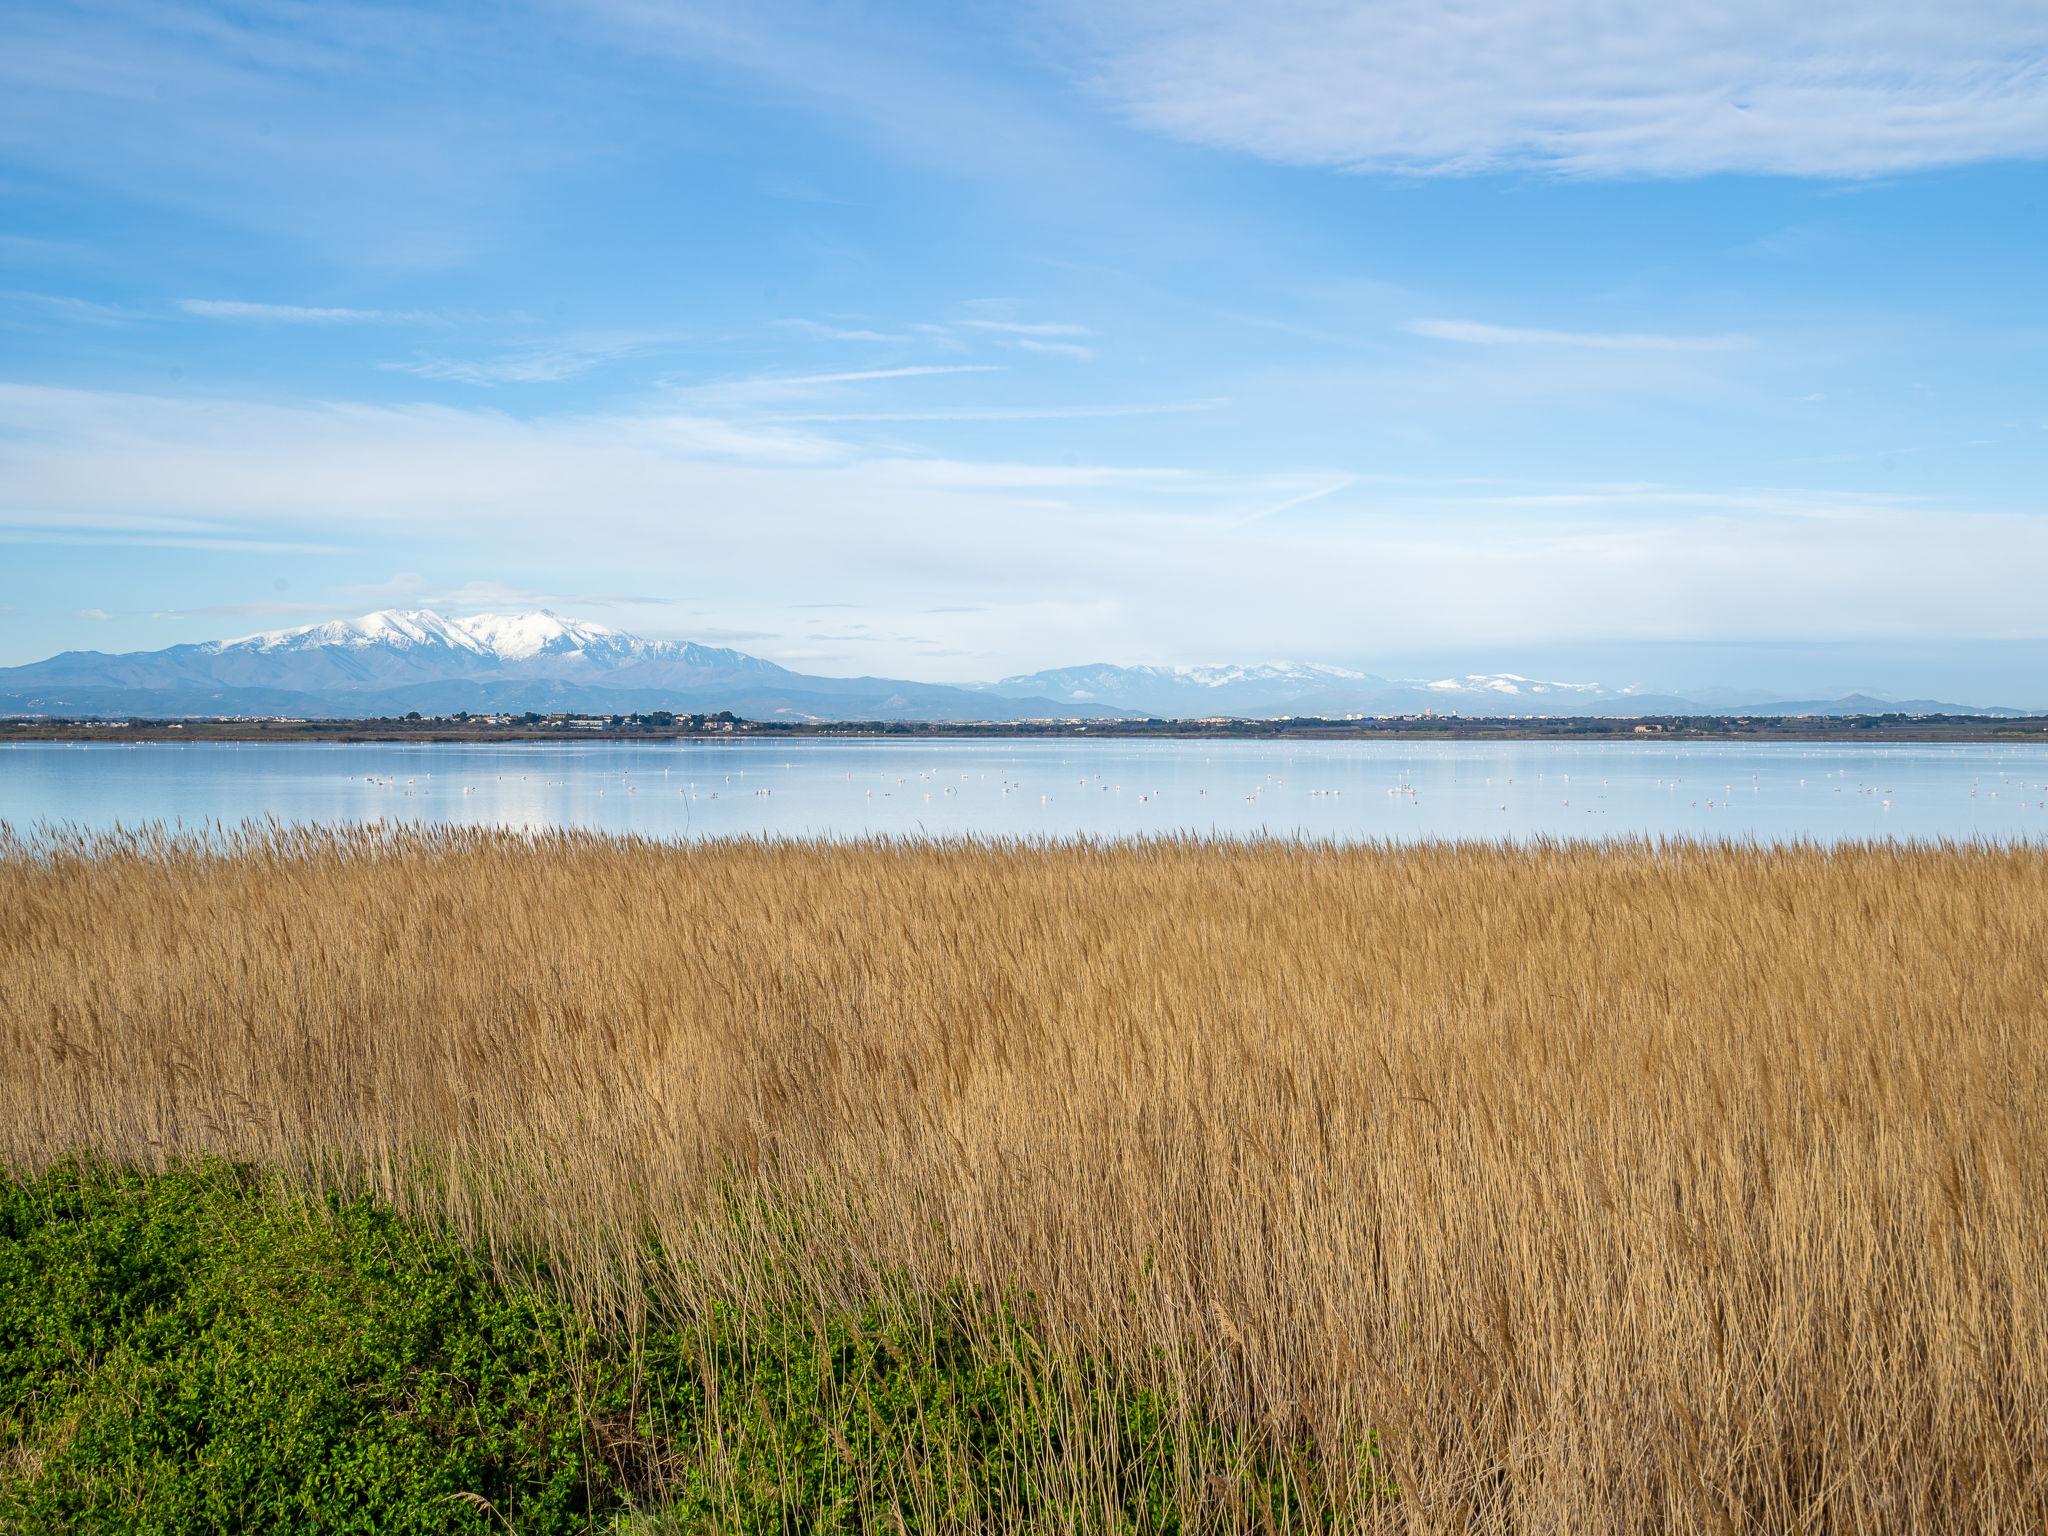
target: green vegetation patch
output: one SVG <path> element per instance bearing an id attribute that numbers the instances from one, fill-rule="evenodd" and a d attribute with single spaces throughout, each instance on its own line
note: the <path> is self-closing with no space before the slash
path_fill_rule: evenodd
<path id="1" fill-rule="evenodd" d="M 1049 1357 L 1019 1309 L 970 1296 L 881 1295 L 857 1312 L 804 1304 L 763 1268 L 762 1301 L 625 1341 L 590 1334 L 545 1287 L 503 1284 L 466 1249 L 369 1201 L 294 1202 L 274 1181 L 212 1165 L 146 1178 L 64 1165 L 32 1181 L 0 1178 L 0 1530 L 174 1532 L 323 1530 L 333 1532 L 812 1531 L 1317 1529 L 1335 1513 L 1300 1453 L 1266 1458 L 1097 1363 Z"/>
<path id="2" fill-rule="evenodd" d="M 182 1171 L 148 1181 L 61 1168 L 32 1183 L 0 1183 L 0 1529 L 163 1532 L 261 1530 L 412 1532 L 503 1529 L 492 1510 L 521 1533 L 586 1529 L 589 1514 L 619 1498 L 587 1453 L 575 1333 L 559 1309 L 536 1296 L 498 1288 L 458 1246 L 422 1233 L 366 1201 L 299 1213 L 249 1180 L 218 1170 Z"/>
<path id="3" fill-rule="evenodd" d="M 1318 1480 L 1301 1479 L 1305 1452 L 1283 1461 L 1256 1455 L 1243 1440 L 1176 1411 L 1169 1399 L 1092 1361 L 1049 1358 L 1018 1311 L 955 1292 L 919 1307 L 888 1298 L 852 1314 L 785 1306 L 761 1313 L 719 1307 L 703 1326 L 649 1340 L 647 1391 L 657 1414 L 682 1410 L 681 1426 L 643 1419 L 641 1429 L 652 1441 L 687 1446 L 686 1460 L 664 1479 L 667 1503 L 650 1528 L 658 1531 L 853 1532 L 873 1529 L 1176 1533 L 1214 1529 L 1307 1530 L 1326 1527 L 1335 1513 Z"/>

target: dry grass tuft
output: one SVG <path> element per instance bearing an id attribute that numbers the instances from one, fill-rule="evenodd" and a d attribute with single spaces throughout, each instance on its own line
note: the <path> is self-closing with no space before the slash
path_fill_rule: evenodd
<path id="1" fill-rule="evenodd" d="M 793 1212 L 797 1271 L 823 1302 L 858 1302 L 891 1275 L 1031 1292 L 1053 1339 L 1107 1357 L 1270 1446 L 1312 1446 L 1337 1466 L 1373 1431 L 1401 1499 L 1350 1508 L 1357 1522 L 1430 1530 L 2042 1529 L 2048 1506 L 2048 853 L 2036 848 L 1419 847 L 1346 850 L 1190 841 L 1114 846 L 712 844 L 688 849 L 582 836 L 264 831 L 204 847 L 160 836 L 49 837 L 0 843 L 0 1155 L 25 1172 L 76 1149 L 149 1165 L 198 1152 L 279 1165 L 425 1207 L 501 1253 L 544 1252 L 583 1307 L 633 1320 L 648 1306 L 692 1313 L 760 1284 L 768 1225 Z M 1077 1444 L 1062 1475 L 1083 1491 L 1113 1451 Z"/>

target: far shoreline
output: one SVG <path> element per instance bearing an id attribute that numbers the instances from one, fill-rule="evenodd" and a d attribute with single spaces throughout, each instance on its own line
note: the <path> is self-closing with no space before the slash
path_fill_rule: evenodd
<path id="1" fill-rule="evenodd" d="M 1680 742 L 2048 745 L 2048 715 L 2021 716 L 1880 714 L 1831 716 L 1474 717 L 1454 716 L 1164 720 L 886 721 L 765 721 L 658 713 L 650 715 L 469 716 L 323 719 L 216 717 L 101 719 L 38 717 L 0 718 L 0 743 L 62 744 L 167 742 L 454 745 L 839 740 L 930 741 L 963 740 L 1358 742 Z"/>

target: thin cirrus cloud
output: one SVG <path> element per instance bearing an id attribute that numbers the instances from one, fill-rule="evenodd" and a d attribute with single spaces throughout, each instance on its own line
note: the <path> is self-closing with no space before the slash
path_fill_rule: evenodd
<path id="1" fill-rule="evenodd" d="M 486 358 L 463 358 L 424 354 L 407 361 L 383 363 L 382 368 L 437 382 L 450 382 L 482 387 L 512 384 L 545 384 L 573 378 L 604 364 L 655 349 L 680 339 L 668 332 L 572 337 L 554 343 L 510 351 Z"/>
<path id="2" fill-rule="evenodd" d="M 1143 125 L 1176 137 L 1289 163 L 1427 175 L 1530 169 L 1582 176 L 1685 177 L 1728 172 L 1860 179 L 1932 167 L 2048 156 L 2048 7 L 1997 0 L 1817 0 L 1791 8 L 1770 0 L 1677 6 L 1658 0 L 1366 0 L 1280 0 L 1249 7 L 1218 0 L 1141 0 L 1081 16 L 1090 51 L 1081 71 L 1094 89 Z"/>
<path id="3" fill-rule="evenodd" d="M 851 411 L 814 411 L 778 413 L 771 419 L 786 422 L 834 423 L 995 422 L 1053 421 L 1125 418 L 1185 414 L 1220 409 L 1230 402 L 1223 397 L 1209 399 L 1150 403 L 1137 402 L 1102 405 L 1064 405 L 972 407 L 932 407 L 920 409 Z"/>
<path id="4" fill-rule="evenodd" d="M 1032 338 L 1059 337 L 1079 337 L 1092 335 L 1090 328 L 1073 322 L 1023 322 L 971 319 L 953 322 L 958 328 Z"/>
<path id="5" fill-rule="evenodd" d="M 747 382 L 784 388 L 803 388 L 840 384 L 939 375 L 1000 371 L 998 365 L 914 365 L 892 368 L 831 372 L 791 376 L 772 376 Z"/>
<path id="6" fill-rule="evenodd" d="M 1420 319 L 1407 323 L 1403 329 L 1419 337 L 1477 346 L 1568 348 L 1615 352 L 1714 353 L 1746 350 L 1756 345 L 1753 338 L 1740 334 L 1694 335 L 1629 332 L 1590 332 L 1548 328 L 1517 327 L 1454 319 Z"/>
<path id="7" fill-rule="evenodd" d="M 1038 354 L 1065 357 L 1080 361 L 1091 361 L 1097 355 L 1092 347 L 1074 343 L 1044 341 L 1029 337 L 1017 337 L 1013 343 L 1020 349 Z"/>
<path id="8" fill-rule="evenodd" d="M 387 371 L 400 372 L 431 381 L 459 383 L 482 387 L 510 384 L 555 382 L 582 374 L 614 354 L 558 349 L 513 354 L 487 359 L 466 359 L 432 356 L 378 365 Z"/>
<path id="9" fill-rule="evenodd" d="M 901 342 L 907 339 L 903 336 L 880 331 L 865 327 L 844 327 L 802 318 L 791 318 L 775 322 L 779 326 L 801 332 L 819 339 L 846 342 L 883 343 Z"/>
<path id="10" fill-rule="evenodd" d="M 678 393 L 694 401 L 732 408 L 742 408 L 817 397 L 841 386 L 910 379 L 1001 372 L 1000 364 L 926 364 L 886 368 L 839 371 L 792 375 L 761 375 L 677 386 Z"/>
<path id="11" fill-rule="evenodd" d="M 188 315 L 203 319 L 294 324 L 369 324 L 418 321 L 426 317 L 417 312 L 227 300 L 189 298 L 179 301 L 178 308 Z"/>
<path id="12" fill-rule="evenodd" d="M 1035 322 L 992 319 L 967 319 L 927 327 L 935 333 L 950 334 L 965 331 L 1028 352 L 1089 362 L 1096 357 L 1096 349 L 1081 339 L 1094 336 L 1091 328 L 1074 322 L 1050 321 Z"/>

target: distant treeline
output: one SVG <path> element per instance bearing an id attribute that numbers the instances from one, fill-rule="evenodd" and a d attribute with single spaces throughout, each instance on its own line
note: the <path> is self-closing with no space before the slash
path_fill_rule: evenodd
<path id="1" fill-rule="evenodd" d="M 1337 719 L 1324 717 L 985 721 L 845 721 L 749 720 L 729 711 L 689 714 L 659 711 L 629 714 L 471 714 L 355 718 L 209 718 L 98 720 L 43 718 L 0 719 L 0 740 L 255 740 L 432 741 L 724 737 L 1013 737 L 1358 740 L 1385 739 L 1472 740 L 1708 740 L 2048 742 L 2048 716 L 1883 713 L 1855 715 L 1716 715 L 1640 717 L 1482 717 L 1419 715 Z"/>

